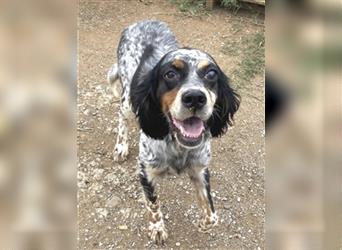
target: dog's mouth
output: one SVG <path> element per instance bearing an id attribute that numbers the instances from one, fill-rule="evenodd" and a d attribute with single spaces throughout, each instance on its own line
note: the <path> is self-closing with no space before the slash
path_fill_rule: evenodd
<path id="1" fill-rule="evenodd" d="M 175 137 L 179 144 L 187 148 L 195 148 L 201 145 L 202 141 L 203 141 L 205 128 L 204 123 L 200 118 L 196 117 L 191 117 L 181 121 L 174 118 L 172 118 L 172 122 L 174 126 Z"/>

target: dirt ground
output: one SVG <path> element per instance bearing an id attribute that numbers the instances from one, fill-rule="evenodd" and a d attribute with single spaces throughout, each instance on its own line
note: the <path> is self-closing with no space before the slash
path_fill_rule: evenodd
<path id="1" fill-rule="evenodd" d="M 130 124 L 130 154 L 128 160 L 120 164 L 114 163 L 112 156 L 116 135 L 118 101 L 114 98 L 106 81 L 107 70 L 116 60 L 116 51 L 121 31 L 127 26 L 141 19 L 157 19 L 167 22 L 182 45 L 201 49 L 211 54 L 225 72 L 229 75 L 236 69 L 243 53 L 223 53 L 224 44 L 230 40 L 238 41 L 249 35 L 263 32 L 263 19 L 251 13 L 235 14 L 221 8 L 214 9 L 209 15 L 193 16 L 185 15 L 171 2 L 166 0 L 150 1 L 113 1 L 99 0 L 89 1 L 81 0 L 79 6 L 79 32 L 78 129 L 78 193 L 79 249 L 131 249 L 158 248 L 147 238 L 147 223 L 144 206 L 142 202 L 142 193 L 136 173 L 138 146 L 138 129 L 134 120 Z M 161 203 L 169 236 L 164 248 L 171 249 L 264 249 L 264 220 L 265 215 L 264 178 L 265 155 L 264 150 L 264 75 L 259 73 L 249 81 L 247 87 L 235 86 L 242 97 L 242 102 L 235 119 L 235 126 L 229 129 L 226 135 L 219 139 L 212 140 L 212 148 L 213 156 L 210 167 L 214 204 L 219 217 L 219 224 L 210 234 L 201 234 L 193 224 L 199 214 L 193 188 L 186 176 L 178 177 L 171 176 L 163 180 L 157 188 Z"/>

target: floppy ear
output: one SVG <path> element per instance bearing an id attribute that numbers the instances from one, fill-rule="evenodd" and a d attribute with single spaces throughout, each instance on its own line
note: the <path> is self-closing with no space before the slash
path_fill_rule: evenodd
<path id="1" fill-rule="evenodd" d="M 154 139 L 163 139 L 169 132 L 169 124 L 163 112 L 162 112 L 160 103 L 157 99 L 156 95 L 156 91 L 158 86 L 158 81 L 157 68 L 159 67 L 158 65 L 152 70 L 146 72 L 139 67 L 136 73 L 133 78 L 131 88 L 130 95 L 132 106 L 134 112 L 138 118 L 140 126 L 144 133 Z"/>
<path id="2" fill-rule="evenodd" d="M 229 80 L 227 76 L 222 72 L 220 72 L 218 81 L 217 98 L 214 107 L 213 115 L 210 118 L 208 122 L 212 136 L 215 137 L 219 137 L 223 135 L 226 131 L 228 127 L 233 125 L 233 118 L 235 113 L 238 109 L 240 104 L 240 97 L 229 85 Z"/>

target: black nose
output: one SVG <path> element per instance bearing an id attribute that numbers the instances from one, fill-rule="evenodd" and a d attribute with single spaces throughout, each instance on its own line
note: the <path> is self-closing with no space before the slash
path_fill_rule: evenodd
<path id="1" fill-rule="evenodd" d="M 205 95 L 202 91 L 198 90 L 190 90 L 183 93 L 182 98 L 182 102 L 185 107 L 190 108 L 200 109 L 201 108 L 205 105 L 207 100 Z"/>

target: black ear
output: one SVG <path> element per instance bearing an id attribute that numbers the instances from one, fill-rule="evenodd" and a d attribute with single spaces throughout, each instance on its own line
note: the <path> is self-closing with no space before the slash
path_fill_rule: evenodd
<path id="1" fill-rule="evenodd" d="M 217 93 L 217 97 L 214 108 L 213 114 L 210 118 L 208 122 L 212 136 L 215 137 L 219 137 L 223 135 L 226 131 L 228 127 L 233 125 L 233 118 L 235 113 L 238 109 L 240 104 L 240 97 L 229 85 L 229 80 L 227 76 L 222 72 L 220 72 L 219 75 Z"/>
<path id="2" fill-rule="evenodd" d="M 158 65 L 152 70 L 146 72 L 148 73 L 142 73 L 146 70 L 141 70 L 141 67 L 138 68 L 136 73 L 133 78 L 131 88 L 130 94 L 131 102 L 133 110 L 137 117 L 141 128 L 145 134 L 149 136 L 154 139 L 163 139 L 169 132 L 169 124 L 164 114 L 161 109 L 161 105 L 156 96 L 156 92 L 158 85 L 158 78 L 157 71 L 159 66 Z"/>

